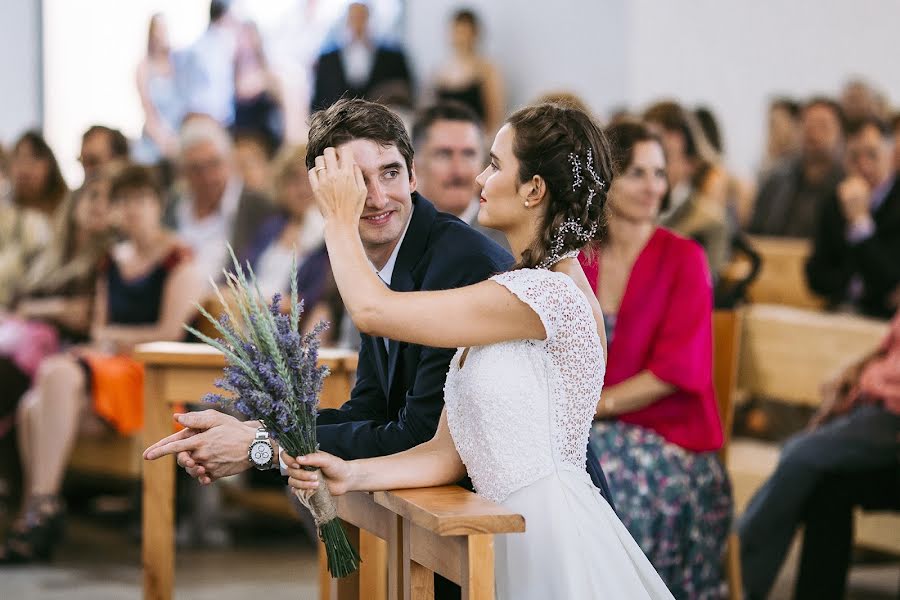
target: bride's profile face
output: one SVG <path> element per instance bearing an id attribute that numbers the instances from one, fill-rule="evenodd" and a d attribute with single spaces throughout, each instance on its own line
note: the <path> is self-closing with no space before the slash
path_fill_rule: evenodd
<path id="1" fill-rule="evenodd" d="M 480 225 L 507 232 L 525 217 L 524 196 L 520 194 L 522 186 L 518 180 L 519 163 L 513 152 L 514 129 L 507 123 L 498 131 L 490 151 L 490 161 L 486 168 L 477 176 L 476 181 L 482 188 L 478 221 Z"/>

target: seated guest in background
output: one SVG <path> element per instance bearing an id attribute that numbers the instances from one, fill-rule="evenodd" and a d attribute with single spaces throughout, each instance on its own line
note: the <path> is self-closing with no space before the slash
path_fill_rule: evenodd
<path id="1" fill-rule="evenodd" d="M 896 113 L 891 120 L 891 130 L 893 131 L 894 143 L 894 167 L 895 171 L 900 171 L 900 113 Z"/>
<path id="2" fill-rule="evenodd" d="M 473 110 L 491 137 L 495 134 L 503 119 L 506 111 L 502 77 L 497 67 L 479 53 L 479 46 L 481 27 L 478 18 L 472 10 L 463 9 L 458 11 L 452 16 L 450 33 L 451 55 L 438 69 L 432 85 L 437 100 L 461 102 Z"/>
<path id="3" fill-rule="evenodd" d="M 732 231 L 737 231 L 741 225 L 748 221 L 752 207 L 754 191 L 752 185 L 726 170 L 723 166 L 727 180 L 726 203 L 728 224 Z M 718 121 L 711 109 L 705 106 L 699 106 L 694 111 L 694 115 L 708 141 L 717 155 L 717 163 L 725 165 L 725 147 Z"/>
<path id="4" fill-rule="evenodd" d="M 379 101 L 378 90 L 391 90 L 391 95 L 401 95 L 410 100 L 414 97 L 410 72 L 405 54 L 401 50 L 389 48 L 378 43 L 373 39 L 369 27 L 369 7 L 363 2 L 353 2 L 348 5 L 346 27 L 340 46 L 321 55 L 318 59 L 314 74 L 314 84 L 311 102 L 311 112 L 326 108 L 342 97 L 357 98 Z M 402 87 L 405 93 L 394 88 Z"/>
<path id="5" fill-rule="evenodd" d="M 10 184 L 9 179 L 9 158 L 6 150 L 1 143 L 0 146 L 0 202 L 3 202 L 8 197 Z"/>
<path id="6" fill-rule="evenodd" d="M 816 98 L 806 104 L 801 114 L 802 138 L 800 154 L 795 157 L 788 157 L 778 165 L 774 166 L 760 184 L 747 232 L 758 235 L 805 238 L 811 238 L 815 235 L 817 215 L 844 175 L 841 164 L 843 149 L 843 118 L 840 106 L 828 98 Z"/>
<path id="7" fill-rule="evenodd" d="M 728 180 L 727 173 L 718 165 L 716 152 L 707 139 L 694 115 L 674 102 L 663 101 L 652 106 L 644 113 L 644 120 L 654 133 L 661 137 L 666 152 L 669 186 L 669 206 L 660 217 L 660 223 L 675 232 L 698 241 L 705 249 L 711 272 L 715 279 L 728 260 L 730 248 L 730 233 L 727 221 L 727 206 Z"/>
<path id="8" fill-rule="evenodd" d="M 113 240 L 110 215 L 110 187 L 115 168 L 107 167 L 90 179 L 64 202 L 49 242 L 17 284 L 11 312 L 18 318 L 46 321 L 53 324 L 62 335 L 62 339 L 72 342 L 83 341 L 87 338 L 98 263 L 107 251 Z"/>
<path id="9" fill-rule="evenodd" d="M 898 468 L 900 419 L 900 311 L 894 318 L 887 336 L 875 351 L 844 370 L 823 387 L 823 402 L 809 429 L 790 438 L 783 447 L 777 468 L 770 478 L 755 494 L 740 522 L 742 576 L 748 600 L 766 598 L 778 573 L 795 533 L 815 499 L 818 487 L 836 475 Z M 816 535 L 822 536 L 820 527 L 834 527 L 838 547 L 827 549 L 841 552 L 841 545 L 846 546 L 846 522 L 839 520 L 829 524 L 814 520 Z M 836 503 L 863 501 L 868 493 L 859 489 L 858 500 L 851 497 L 833 498 Z M 815 576 L 821 576 L 818 564 Z"/>
<path id="10" fill-rule="evenodd" d="M 245 255 L 261 224 L 274 213 L 268 199 L 257 192 L 246 189 L 236 170 L 231 139 L 223 128 L 211 119 L 191 119 L 183 126 L 180 139 L 180 169 L 186 180 L 186 193 L 172 204 L 165 220 L 193 250 L 198 267 L 204 280 L 210 277 L 218 280 L 224 267 L 230 264 L 226 244 L 230 243 L 239 257 Z"/>
<path id="11" fill-rule="evenodd" d="M 262 294 L 268 299 L 276 293 L 283 293 L 282 309 L 289 310 L 290 273 L 292 262 L 296 260 L 298 270 L 297 285 L 299 295 L 304 301 L 305 310 L 300 327 L 305 333 L 323 318 L 334 324 L 339 320 L 340 314 L 332 314 L 326 302 L 326 296 L 329 292 L 330 268 L 327 253 L 324 246 L 324 222 L 315 204 L 305 164 L 307 146 L 301 145 L 286 150 L 279 158 L 275 168 L 275 198 L 279 213 L 273 216 L 262 225 L 242 262 L 249 262 L 256 274 Z M 336 327 L 331 327 L 323 336 L 323 343 L 330 343 L 337 332 Z"/>
<path id="12" fill-rule="evenodd" d="M 101 125 L 92 125 L 83 135 L 79 160 L 83 167 L 85 180 L 95 176 L 105 166 L 114 161 L 126 161 L 129 157 L 129 148 L 127 140 L 121 131 Z"/>
<path id="13" fill-rule="evenodd" d="M 806 273 L 810 289 L 826 298 L 833 308 L 845 304 L 866 315 L 878 318 L 888 318 L 896 311 L 895 292 L 900 284 L 900 185 L 894 167 L 893 137 L 885 125 L 876 119 L 866 119 L 858 124 L 848 137 L 847 154 L 847 176 L 839 185 L 836 193 L 823 205 L 815 238 L 813 253 L 806 264 Z"/>
<path id="14" fill-rule="evenodd" d="M 716 452 L 724 442 L 712 381 L 712 286 L 703 250 L 695 243 L 656 225 L 667 187 L 665 156 L 661 140 L 638 122 L 622 122 L 607 129 L 614 160 L 621 170 L 613 180 L 608 200 L 608 232 L 597 257 L 580 259 L 603 310 L 609 346 L 604 388 L 590 440 L 592 447 L 608 477 L 619 516 L 676 598 L 716 598 L 721 578 L 721 560 L 730 526 L 732 505 L 729 480 Z"/>
<path id="15" fill-rule="evenodd" d="M 26 562 L 48 559 L 62 532 L 63 508 L 59 495 L 63 474 L 77 434 L 86 429 L 96 432 L 114 430 L 122 434 L 133 434 L 143 426 L 143 367 L 128 356 L 135 344 L 158 340 L 178 340 L 184 337 L 183 324 L 194 316 L 194 304 L 202 297 L 203 283 L 187 249 L 172 232 L 161 226 L 163 197 L 152 173 L 144 167 L 128 166 L 113 179 L 110 194 L 124 240 L 111 251 L 98 279 L 90 345 L 48 358 L 41 364 L 31 389 L 24 396 L 18 410 L 18 433 L 25 489 L 22 513 L 11 528 L 0 559 L 4 562 Z"/>
<path id="16" fill-rule="evenodd" d="M 439 103 L 423 110 L 412 127 L 412 136 L 417 155 L 416 170 L 421 193 L 433 201 L 438 210 L 452 214 L 508 249 L 508 243 L 502 232 L 480 226 L 477 221 L 480 204 L 480 189 L 474 178 L 481 172 L 484 162 L 484 135 L 477 115 L 465 105 L 450 101 Z"/>
<path id="17" fill-rule="evenodd" d="M 177 158 L 178 146 L 178 130 L 185 112 L 185 104 L 176 83 L 174 64 L 165 19 L 161 13 L 157 13 L 152 16 L 149 24 L 147 53 L 142 59 L 137 68 L 137 86 L 144 114 L 144 124 L 141 137 L 133 150 L 134 158 L 142 164 L 156 164 L 163 160 L 173 161 Z"/>
<path id="18" fill-rule="evenodd" d="M 265 135 L 251 130 L 241 130 L 233 132 L 233 141 L 234 155 L 237 172 L 247 189 L 269 196 L 272 186 L 272 170 L 271 165 L 276 149 Z"/>
<path id="19" fill-rule="evenodd" d="M 32 262 L 48 243 L 51 236 L 51 224 L 68 191 L 54 154 L 40 134 L 35 131 L 29 131 L 20 137 L 13 149 L 10 162 L 10 174 L 11 184 L 6 197 L 0 198 L 0 311 L 8 307 L 17 286 Z"/>
<path id="20" fill-rule="evenodd" d="M 766 177 L 772 168 L 776 167 L 784 161 L 795 157 L 800 153 L 802 136 L 800 104 L 789 98 L 776 98 L 770 102 L 768 111 L 766 149 L 759 171 L 762 178 Z"/>
<path id="21" fill-rule="evenodd" d="M 869 511 L 900 511 L 900 462 L 895 461 L 893 465 L 881 469 L 837 470 L 822 476 L 822 481 L 811 494 L 806 506 L 802 513 L 803 537 L 800 565 L 795 586 L 794 600 L 843 600 L 846 596 L 846 584 L 853 546 L 854 534 L 854 511 L 859 508 Z"/>
<path id="22" fill-rule="evenodd" d="M 51 219 L 69 191 L 54 153 L 40 133 L 33 130 L 25 133 L 18 139 L 13 147 L 10 160 L 10 170 L 11 186 L 9 198 L 10 203 L 19 208 L 31 209 L 40 213 L 47 219 Z"/>
<path id="23" fill-rule="evenodd" d="M 15 421 L 15 409 L 43 358 L 57 352 L 61 348 L 87 339 L 97 266 L 112 241 L 109 218 L 109 178 L 105 172 L 90 180 L 70 197 L 61 208 L 54 233 L 45 249 L 41 251 L 28 271 L 16 283 L 14 297 L 9 315 L 0 316 L 0 434 L 0 455 L 15 456 L 10 435 Z"/>
<path id="24" fill-rule="evenodd" d="M 882 102 L 877 90 L 867 82 L 861 79 L 851 79 L 843 86 L 840 97 L 840 103 L 846 122 L 849 126 L 854 127 L 864 120 L 873 118 L 880 119 L 886 119 L 887 115 L 882 112 Z"/>

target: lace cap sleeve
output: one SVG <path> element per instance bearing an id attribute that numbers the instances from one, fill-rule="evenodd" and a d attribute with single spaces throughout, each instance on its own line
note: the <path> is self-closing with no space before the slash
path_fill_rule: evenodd
<path id="1" fill-rule="evenodd" d="M 566 318 L 572 304 L 577 299 L 573 297 L 573 286 L 569 283 L 567 275 L 542 269 L 521 269 L 495 275 L 489 279 L 503 286 L 531 308 L 540 318 L 545 330 L 547 342 L 557 337 L 562 323 Z"/>

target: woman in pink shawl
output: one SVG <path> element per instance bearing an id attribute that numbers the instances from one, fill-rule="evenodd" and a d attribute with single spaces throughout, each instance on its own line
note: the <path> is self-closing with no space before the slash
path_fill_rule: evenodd
<path id="1" fill-rule="evenodd" d="M 604 391 L 597 409 L 597 420 L 591 434 L 591 446 L 608 478 L 619 516 L 677 598 L 716 598 L 721 581 L 721 559 L 730 526 L 732 505 L 729 482 L 716 452 L 723 440 L 712 381 L 712 286 L 704 251 L 698 244 L 657 225 L 657 218 L 667 191 L 666 160 L 660 140 L 639 123 L 620 123 L 607 129 L 613 156 L 620 168 L 609 192 L 608 233 L 597 256 L 581 261 L 604 311 L 609 349 Z"/>

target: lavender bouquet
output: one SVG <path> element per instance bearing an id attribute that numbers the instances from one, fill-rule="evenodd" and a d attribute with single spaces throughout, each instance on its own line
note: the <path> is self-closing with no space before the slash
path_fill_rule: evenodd
<path id="1" fill-rule="evenodd" d="M 276 294 L 268 306 L 262 297 L 252 268 L 243 269 L 229 246 L 235 273 L 225 273 L 225 281 L 233 299 L 233 307 L 226 302 L 218 286 L 213 282 L 213 288 L 225 311 L 219 321 L 198 305 L 202 315 L 214 325 L 220 337 L 213 339 L 190 327 L 186 327 L 188 331 L 223 353 L 227 361 L 223 377 L 214 384 L 230 394 L 208 394 L 202 399 L 237 411 L 250 418 L 264 422 L 271 435 L 290 456 L 311 454 L 318 449 L 315 427 L 319 397 L 328 368 L 318 366 L 319 335 L 327 328 L 327 322 L 321 322 L 308 334 L 300 335 L 299 320 L 303 310 L 303 301 L 298 299 L 296 261 L 292 264 L 290 314 L 281 314 L 281 294 Z M 295 491 L 299 501 L 311 511 L 326 549 L 329 570 L 333 577 L 346 577 L 358 568 L 360 558 L 356 550 L 349 542 L 337 516 L 335 504 L 325 481 L 320 477 L 320 486 L 313 492 Z"/>

